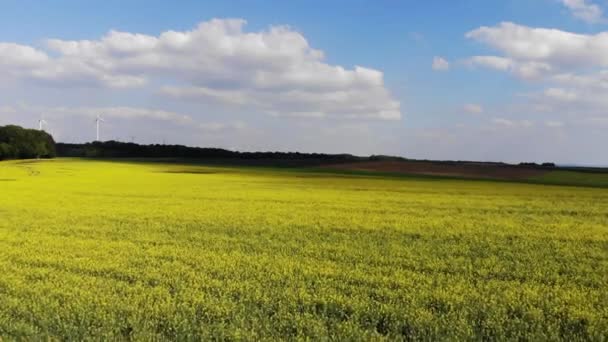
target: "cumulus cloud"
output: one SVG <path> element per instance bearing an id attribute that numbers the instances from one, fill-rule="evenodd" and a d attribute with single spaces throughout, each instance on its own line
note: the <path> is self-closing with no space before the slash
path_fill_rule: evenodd
<path id="1" fill-rule="evenodd" d="M 409 36 L 409 38 L 417 43 L 421 43 L 425 41 L 426 40 L 425 35 L 419 32 L 410 32 L 408 36 Z"/>
<path id="2" fill-rule="evenodd" d="M 466 62 L 471 66 L 479 66 L 501 71 L 509 72 L 523 79 L 536 79 L 551 71 L 552 67 L 548 63 L 534 62 L 521 62 L 508 58 L 496 56 L 475 56 L 470 58 Z"/>
<path id="3" fill-rule="evenodd" d="M 207 87 L 173 87 L 169 86 L 162 89 L 163 94 L 180 99 L 207 102 L 211 101 L 223 104 L 246 107 L 260 110 L 274 116 L 330 118 L 369 119 L 395 120 L 400 119 L 399 102 L 388 99 L 386 90 L 381 88 L 364 90 L 360 89 L 354 89 L 335 92 L 313 92 L 302 90 L 279 89 L 271 91 L 252 89 L 215 89 Z M 361 98 L 373 99 L 371 101 L 361 101 Z"/>
<path id="4" fill-rule="evenodd" d="M 169 122 L 176 124 L 187 125 L 195 123 L 191 116 L 170 111 L 125 106 L 107 107 L 95 107 L 91 106 L 75 107 L 62 106 L 56 107 L 40 106 L 25 104 L 21 104 L 17 106 L 4 106 L 0 107 L 0 112 L 14 114 L 23 114 L 36 113 L 39 115 L 43 115 L 48 118 L 52 118 L 63 119 L 70 116 L 85 117 L 93 119 L 98 115 L 109 118 L 136 120 L 136 119 L 155 120 Z"/>
<path id="5" fill-rule="evenodd" d="M 602 127 L 608 127 L 608 117 L 592 117 L 584 119 L 581 121 L 584 125 L 585 124 Z"/>
<path id="6" fill-rule="evenodd" d="M 594 91 L 588 88 L 549 88 L 544 90 L 541 94 L 533 94 L 532 98 L 546 108 L 547 111 L 575 114 L 580 117 L 595 115 L 606 116 L 608 112 L 608 100 L 603 92 Z"/>
<path id="7" fill-rule="evenodd" d="M 450 66 L 449 62 L 445 59 L 441 57 L 437 56 L 433 58 L 432 69 L 436 71 L 445 71 L 449 70 Z"/>
<path id="8" fill-rule="evenodd" d="M 608 85 L 608 32 L 593 34 L 581 34 L 552 29 L 528 27 L 506 22 L 493 27 L 481 27 L 466 34 L 469 38 L 485 44 L 497 50 L 502 55 L 494 56 L 473 56 L 467 60 L 469 65 L 488 68 L 512 74 L 524 81 L 532 81 L 544 89 L 527 95 L 532 99 L 531 109 L 540 109 L 544 112 L 552 112 L 556 115 L 585 117 L 606 115 L 608 111 L 608 101 L 605 96 Z"/>
<path id="9" fill-rule="evenodd" d="M 204 132 L 220 132 L 230 130 L 243 130 L 247 128 L 247 124 L 241 121 L 235 121 L 231 122 L 214 122 L 202 123 L 197 126 Z"/>
<path id="10" fill-rule="evenodd" d="M 591 24 L 596 23 L 603 21 L 603 11 L 598 5 L 594 4 L 590 1 L 584 0 L 561 0 L 561 3 L 570 10 L 573 16 L 586 22 Z"/>
<path id="11" fill-rule="evenodd" d="M 480 114 L 484 112 L 484 108 L 480 105 L 478 104 L 466 104 L 464 107 L 464 111 L 470 114 Z"/>
<path id="12" fill-rule="evenodd" d="M 167 129 L 177 130 L 191 137 L 171 137 L 175 140 L 185 142 L 192 138 L 229 137 L 239 134 L 252 134 L 257 132 L 245 122 L 240 120 L 206 121 L 200 121 L 189 115 L 176 112 L 157 109 L 121 106 L 45 106 L 22 103 L 17 105 L 0 105 L 0 125 L 7 124 L 18 124 L 27 127 L 35 128 L 39 119 L 43 117 L 46 121 L 45 128 L 61 141 L 86 140 L 94 138 L 96 116 L 101 115 L 105 120 L 103 124 L 102 135 L 103 139 L 130 140 L 134 134 L 151 143 L 158 143 L 166 138 Z"/>
<path id="13" fill-rule="evenodd" d="M 576 100 L 578 96 L 575 92 L 560 88 L 549 88 L 544 91 L 544 95 L 549 98 L 554 99 L 558 101 L 562 101 L 567 102 L 574 101 Z"/>
<path id="14" fill-rule="evenodd" d="M 550 79 L 551 82 L 559 85 L 580 88 L 585 88 L 596 91 L 608 90 L 608 70 L 601 70 L 591 73 L 576 74 L 574 73 L 563 73 L 555 75 Z"/>
<path id="15" fill-rule="evenodd" d="M 468 63 L 472 65 L 476 65 L 502 71 L 508 71 L 513 67 L 514 61 L 508 58 L 501 57 L 495 56 L 474 56 L 469 59 Z"/>
<path id="16" fill-rule="evenodd" d="M 505 22 L 493 27 L 481 27 L 467 33 L 466 37 L 488 45 L 504 54 L 502 65 L 505 70 L 511 67 L 511 63 L 538 63 L 545 66 L 548 70 L 567 69 L 587 67 L 608 67 L 608 31 L 590 35 L 573 33 L 555 29 L 535 28 Z"/>
<path id="17" fill-rule="evenodd" d="M 534 122 L 533 122 L 529 120 L 513 120 L 502 118 L 495 118 L 491 121 L 495 126 L 505 128 L 529 128 L 534 126 Z"/>
<path id="18" fill-rule="evenodd" d="M 551 121 L 546 121 L 545 123 L 547 127 L 556 128 L 560 128 L 564 126 L 564 123 L 560 121 L 556 121 L 550 120 Z"/>
<path id="19" fill-rule="evenodd" d="M 319 113 L 323 117 L 338 117 L 394 120 L 401 118 L 400 103 L 394 99 L 384 85 L 383 72 L 359 66 L 350 69 L 325 63 L 323 51 L 312 48 L 303 35 L 286 26 L 273 26 L 266 30 L 257 32 L 247 32 L 243 29 L 246 23 L 243 19 L 214 19 L 203 23 L 190 31 L 166 31 L 157 36 L 125 32 L 111 31 L 99 40 L 84 40 L 74 41 L 54 39 L 47 40 L 45 50 L 11 43 L 0 43 L 0 72 L 14 77 L 48 83 L 84 86 L 103 86 L 117 88 L 131 88 L 154 84 L 164 84 L 162 93 L 170 96 L 200 101 L 212 100 L 223 104 L 241 106 L 279 115 L 292 115 L 296 113 Z"/>
<path id="20" fill-rule="evenodd" d="M 2 105 L 1 107 L 0 105 L 0 113 L 5 114 L 12 114 L 16 113 L 16 111 L 14 107 L 6 105 Z"/>
<path id="21" fill-rule="evenodd" d="M 46 54 L 31 47 L 12 43 L 4 43 L 0 42 L 0 66 L 4 69 L 8 67 L 13 68 L 15 72 L 25 69 L 31 68 L 47 62 L 49 58 Z"/>

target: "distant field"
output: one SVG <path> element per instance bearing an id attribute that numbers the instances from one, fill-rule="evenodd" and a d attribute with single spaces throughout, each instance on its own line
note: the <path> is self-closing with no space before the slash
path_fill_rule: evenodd
<path id="1" fill-rule="evenodd" d="M 428 175 L 435 176 L 443 176 L 467 178 L 514 180 L 520 180 L 532 177 L 537 177 L 547 173 L 547 170 L 503 165 L 494 165 L 483 163 L 446 162 L 428 161 L 371 161 L 369 162 L 361 162 L 330 165 L 325 166 L 325 168 L 341 170 L 362 171 L 385 172 Z"/>
<path id="2" fill-rule="evenodd" d="M 354 173 L 360 173 L 392 175 L 412 175 L 469 179 L 512 181 L 554 185 L 566 185 L 600 187 L 608 187 L 608 168 L 603 172 L 596 168 L 593 172 L 583 170 L 575 171 L 571 169 L 547 168 L 539 168 L 520 166 L 491 164 L 487 163 L 457 162 L 417 161 L 373 161 L 369 162 L 363 162 L 323 165 L 322 170 L 331 170 Z"/>
<path id="3" fill-rule="evenodd" d="M 0 339 L 110 339 L 202 339 L 267 340 L 307 338 L 313 340 L 439 339 L 580 340 L 608 340 L 608 190 L 601 188 L 409 177 L 375 176 L 341 173 L 154 163 L 105 162 L 70 159 L 0 162 Z M 575 172 L 545 173 L 532 181 L 592 185 L 607 181 L 600 175 L 591 181 Z"/>
<path id="4" fill-rule="evenodd" d="M 552 171 L 540 176 L 530 178 L 534 181 L 537 181 L 541 183 L 550 184 L 581 185 L 579 186 L 608 187 L 608 173 L 594 173 L 570 171 Z"/>

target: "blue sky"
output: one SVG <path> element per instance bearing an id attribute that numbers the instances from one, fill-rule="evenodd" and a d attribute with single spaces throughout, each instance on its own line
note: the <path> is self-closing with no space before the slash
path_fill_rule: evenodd
<path id="1" fill-rule="evenodd" d="M 608 124 L 608 101 L 598 101 L 608 88 L 608 48 L 602 48 L 607 22 L 604 16 L 606 2 L 586 0 L 336 1 L 66 1 L 21 1 L 0 2 L 0 91 L 0 124 L 13 123 L 34 127 L 41 116 L 47 120 L 49 130 L 61 141 L 87 141 L 93 138 L 91 120 L 96 113 L 107 116 L 104 139 L 135 140 L 142 143 L 167 142 L 248 150 L 296 150 L 310 152 L 401 155 L 414 158 L 487 160 L 517 162 L 528 161 L 608 165 L 608 154 L 603 152 Z M 171 37 L 162 40 L 161 34 L 168 31 L 191 33 L 188 45 L 172 46 Z M 224 50 L 225 39 L 230 39 L 231 53 Z M 240 24 L 228 24 L 230 18 L 246 20 Z M 136 34 L 145 36 L 150 45 L 136 38 Z M 257 41 L 266 41 L 268 46 L 254 47 Z M 281 26 L 275 37 L 268 33 Z M 109 36 L 112 30 L 125 34 Z M 287 50 L 278 53 L 277 45 Z"/>

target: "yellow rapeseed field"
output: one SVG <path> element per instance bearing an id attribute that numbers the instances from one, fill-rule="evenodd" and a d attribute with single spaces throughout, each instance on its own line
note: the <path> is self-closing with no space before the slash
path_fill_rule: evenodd
<path id="1" fill-rule="evenodd" d="M 516 340 L 608 340 L 608 189 L 440 179 L 377 177 L 289 170 L 60 159 L 51 161 L 0 161 L 0 339 L 139 340 L 187 340 L 191 339 L 272 340 L 280 339 L 345 340 L 467 339 Z"/>

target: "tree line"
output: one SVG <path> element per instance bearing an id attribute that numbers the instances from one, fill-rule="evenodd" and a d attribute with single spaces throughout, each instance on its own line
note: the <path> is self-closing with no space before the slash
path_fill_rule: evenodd
<path id="1" fill-rule="evenodd" d="M 0 160 L 13 159 L 49 158 L 54 158 L 56 155 L 56 149 L 55 142 L 52 136 L 44 131 L 29 129 L 14 125 L 8 125 L 6 126 L 0 126 Z"/>
<path id="2" fill-rule="evenodd" d="M 279 166 L 311 166 L 335 163 L 344 163 L 364 161 L 392 161 L 429 162 L 448 164 L 467 164 L 509 166 L 504 163 L 453 161 L 414 160 L 400 157 L 380 155 L 374 155 L 367 157 L 356 156 L 349 154 L 332 154 L 289 152 L 240 152 L 217 148 L 192 147 L 180 145 L 162 145 L 158 144 L 144 145 L 116 141 L 96 142 L 78 144 L 56 143 L 51 135 L 43 131 L 25 128 L 14 125 L 0 126 L 0 160 L 13 159 L 47 158 L 62 157 L 107 158 L 168 158 L 201 159 L 210 162 L 232 163 L 237 164 Z M 555 163 L 519 163 L 518 167 L 533 168 L 556 168 Z"/>
<path id="3" fill-rule="evenodd" d="M 114 141 L 73 144 L 57 143 L 57 154 L 62 157 L 114 158 L 171 158 L 204 159 L 208 161 L 220 161 L 224 163 L 232 163 L 255 165 L 290 166 L 299 166 L 320 165 L 330 163 L 339 163 L 370 160 L 370 157 L 360 157 L 347 154 L 332 154 L 285 152 L 240 152 L 217 148 L 210 148 L 192 147 L 180 145 L 162 145 L 158 144 L 144 145 Z"/>

